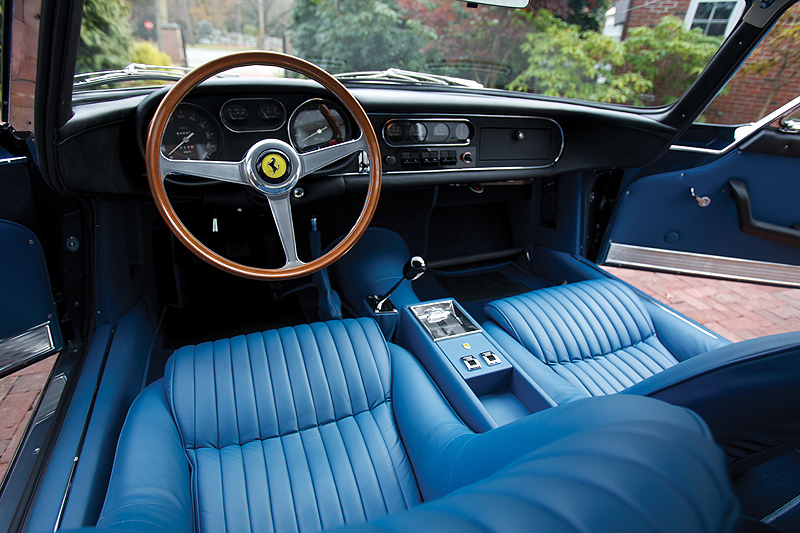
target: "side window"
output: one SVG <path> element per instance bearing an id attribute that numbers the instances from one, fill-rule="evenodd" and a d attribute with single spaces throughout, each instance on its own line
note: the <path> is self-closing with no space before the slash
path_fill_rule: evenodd
<path id="1" fill-rule="evenodd" d="M 738 125 L 751 123 L 759 120 L 800 95 L 800 38 L 800 3 L 788 10 L 717 97 L 710 104 L 698 121 L 714 124 L 727 125 Z"/>

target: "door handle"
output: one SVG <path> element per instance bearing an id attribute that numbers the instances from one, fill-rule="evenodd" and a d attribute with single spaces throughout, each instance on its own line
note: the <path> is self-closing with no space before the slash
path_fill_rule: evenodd
<path id="1" fill-rule="evenodd" d="M 755 219 L 752 214 L 751 202 L 748 189 L 744 181 L 732 178 L 728 180 L 729 195 L 733 200 L 736 207 L 740 229 L 743 233 L 794 247 L 800 248 L 800 226 L 793 224 L 791 228 Z"/>

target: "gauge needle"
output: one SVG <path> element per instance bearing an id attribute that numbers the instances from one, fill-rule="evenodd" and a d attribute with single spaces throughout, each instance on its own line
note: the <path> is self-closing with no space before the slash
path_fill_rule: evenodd
<path id="1" fill-rule="evenodd" d="M 171 155 L 185 144 L 189 142 L 190 139 L 194 136 L 194 132 L 192 132 L 188 135 L 183 137 L 182 141 L 170 152 L 169 153 L 167 157 L 170 157 Z"/>
<path id="2" fill-rule="evenodd" d="M 324 126 L 319 128 L 306 137 L 301 140 L 301 142 L 304 142 L 309 139 L 315 136 L 320 134 L 324 131 L 328 129 L 328 126 Z"/>

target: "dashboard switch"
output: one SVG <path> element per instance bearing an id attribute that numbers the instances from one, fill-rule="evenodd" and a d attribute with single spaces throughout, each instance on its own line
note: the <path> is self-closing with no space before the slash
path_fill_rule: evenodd
<path id="1" fill-rule="evenodd" d="M 461 357 L 462 362 L 464 363 L 468 370 L 469 371 L 479 370 L 482 366 L 478 359 L 472 355 L 469 355 Z"/>
<path id="2" fill-rule="evenodd" d="M 432 151 L 428 152 L 422 152 L 421 160 L 423 165 L 437 165 L 439 162 L 439 153 L 436 151 Z"/>
<path id="3" fill-rule="evenodd" d="M 440 163 L 443 165 L 454 165 L 458 163 L 456 152 L 455 150 L 449 150 L 445 151 L 440 151 Z"/>
<path id="4" fill-rule="evenodd" d="M 501 363 L 501 361 L 495 353 L 491 351 L 485 351 L 480 354 L 485 361 L 488 366 L 496 365 Z"/>
<path id="5" fill-rule="evenodd" d="M 420 165 L 421 161 L 419 152 L 402 152 L 401 157 L 401 164 L 404 166 L 416 166 Z"/>

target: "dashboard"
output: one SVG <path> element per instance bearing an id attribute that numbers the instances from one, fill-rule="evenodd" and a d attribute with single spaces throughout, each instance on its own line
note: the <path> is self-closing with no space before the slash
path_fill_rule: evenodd
<path id="1" fill-rule="evenodd" d="M 669 144 L 676 131 L 645 115 L 573 102 L 542 99 L 500 91 L 447 88 L 382 86 L 354 86 L 350 89 L 365 109 L 378 136 L 386 187 L 475 183 L 553 177 L 561 173 L 641 166 L 658 156 Z M 266 138 L 283 140 L 302 153 L 355 138 L 361 133 L 344 107 L 321 86 L 306 79 L 223 79 L 205 81 L 181 103 L 166 127 L 161 150 L 164 156 L 173 159 L 239 161 L 253 144 Z M 148 192 L 145 178 L 144 155 L 148 126 L 167 89 L 121 97 L 117 94 L 76 102 L 73 117 L 58 130 L 58 186 L 70 192 L 125 194 Z M 365 162 L 356 154 L 319 171 L 318 177 L 337 175 L 349 184 L 365 183 Z M 99 154 L 95 159 L 80 156 L 87 153 Z"/>

